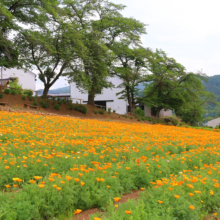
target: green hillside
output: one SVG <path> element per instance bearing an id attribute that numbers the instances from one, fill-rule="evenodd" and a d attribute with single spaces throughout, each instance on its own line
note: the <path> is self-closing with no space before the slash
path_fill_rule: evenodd
<path id="1" fill-rule="evenodd" d="M 49 93 L 48 94 L 65 93 L 70 93 L 70 86 L 68 86 L 66 87 L 59 88 L 57 89 L 49 90 Z M 39 89 L 41 90 L 37 90 L 41 92 L 42 95 L 43 93 L 43 89 Z"/>
<path id="2" fill-rule="evenodd" d="M 207 91 L 214 93 L 218 99 L 219 103 L 220 101 L 220 75 L 217 75 L 213 76 L 209 77 L 209 78 L 208 82 L 204 82 L 205 87 Z"/>

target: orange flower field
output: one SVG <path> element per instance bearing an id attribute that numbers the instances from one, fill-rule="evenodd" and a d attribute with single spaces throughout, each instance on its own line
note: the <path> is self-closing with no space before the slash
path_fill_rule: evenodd
<path id="1" fill-rule="evenodd" d="M 220 150 L 219 133 L 214 131 L 208 131 L 200 129 L 158 125 L 149 125 L 138 123 L 124 123 L 104 121 L 75 119 L 68 117 L 44 116 L 21 113 L 0 112 L 0 186 L 1 190 L 0 197 L 0 219 L 7 220 L 50 219 L 54 218 L 61 219 L 77 215 L 82 211 L 94 207 L 104 208 L 109 205 L 106 214 L 95 213 L 90 219 L 113 219 L 117 220 L 128 219 L 149 219 L 153 220 L 164 219 L 183 219 L 190 220 L 200 219 L 212 212 L 211 216 L 218 217 L 220 190 L 220 161 L 219 156 Z M 115 206 L 113 202 L 119 202 L 122 195 L 137 189 L 143 189 L 140 198 L 137 202 L 132 200 L 125 203 L 119 203 Z"/>

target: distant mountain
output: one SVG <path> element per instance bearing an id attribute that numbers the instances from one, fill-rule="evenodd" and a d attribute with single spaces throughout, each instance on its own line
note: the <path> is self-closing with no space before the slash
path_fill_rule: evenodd
<path id="1" fill-rule="evenodd" d="M 70 93 L 70 86 L 65 87 L 59 88 L 57 89 L 49 90 L 48 94 L 64 93 Z M 41 89 L 37 91 L 40 91 L 40 94 L 43 94 L 43 89 Z"/>
<path id="2" fill-rule="evenodd" d="M 215 94 L 218 99 L 218 102 L 220 102 L 220 75 L 216 75 L 214 76 L 208 77 L 208 81 L 203 83 L 205 87 L 205 89 L 209 92 L 211 92 Z"/>

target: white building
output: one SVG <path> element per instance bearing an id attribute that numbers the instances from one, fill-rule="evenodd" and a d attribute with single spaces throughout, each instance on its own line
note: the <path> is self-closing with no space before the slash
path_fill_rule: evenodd
<path id="1" fill-rule="evenodd" d="M 18 78 L 18 82 L 22 87 L 24 89 L 29 89 L 33 91 L 37 90 L 36 89 L 36 84 L 35 82 L 36 74 L 30 71 L 26 71 L 22 69 L 12 68 L 3 68 L 2 71 L 2 77 L 3 79 L 12 78 Z M 1 77 L 1 73 L 0 75 Z"/>
<path id="2" fill-rule="evenodd" d="M 214 128 L 218 125 L 220 125 L 220 117 L 215 119 L 214 119 L 207 122 L 207 126 L 212 126 Z"/>
<path id="3" fill-rule="evenodd" d="M 123 82 L 117 77 L 112 77 L 108 80 L 116 87 L 114 88 L 103 89 L 100 94 L 96 94 L 95 99 L 95 104 L 98 105 L 106 107 L 106 109 L 111 108 L 111 109 L 116 111 L 116 113 L 121 114 L 126 114 L 127 112 L 127 103 L 124 99 L 119 99 L 119 96 L 115 95 L 122 90 L 121 88 L 117 88 L 117 86 L 121 84 Z M 71 100 L 72 98 L 73 102 L 79 101 L 79 99 L 82 99 L 82 104 L 86 104 L 88 101 L 88 94 L 86 93 L 81 93 L 78 88 L 77 88 L 75 83 L 71 83 L 70 86 Z"/>
<path id="4" fill-rule="evenodd" d="M 124 114 L 128 113 L 128 102 L 122 99 L 119 99 L 120 96 L 115 95 L 118 93 L 122 90 L 121 88 L 117 88 L 122 82 L 121 78 L 116 77 L 112 77 L 108 80 L 116 87 L 114 88 L 103 89 L 100 94 L 96 94 L 95 99 L 95 104 L 98 105 L 106 107 L 106 111 L 109 108 L 116 111 L 116 113 L 120 114 Z M 73 101 L 73 103 L 80 102 L 85 105 L 88 101 L 88 95 L 87 93 L 83 93 L 77 88 L 75 83 L 71 83 L 70 86 L 70 96 Z M 160 117 L 163 117 L 172 116 L 172 110 L 161 110 L 160 113 Z M 145 115 L 150 117 L 152 116 L 150 108 L 146 107 L 146 105 L 144 105 Z"/>

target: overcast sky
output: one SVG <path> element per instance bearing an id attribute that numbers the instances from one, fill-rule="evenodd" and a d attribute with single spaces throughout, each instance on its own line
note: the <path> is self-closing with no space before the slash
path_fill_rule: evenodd
<path id="1" fill-rule="evenodd" d="M 127 6 L 122 14 L 127 17 L 132 17 L 148 25 L 146 28 L 147 30 L 147 34 L 142 36 L 143 46 L 151 48 L 155 50 L 156 48 L 164 50 L 168 55 L 168 56 L 173 58 L 186 67 L 187 71 L 191 71 L 196 72 L 202 69 L 208 76 L 219 75 L 220 73 L 219 67 L 220 63 L 220 14 L 219 12 L 220 4 L 219 0 L 141 0 L 112 0 L 114 3 L 126 5 Z M 59 88 L 69 85 L 63 78 L 51 88 Z M 37 89 L 44 87 L 41 83 L 37 82 Z"/>

